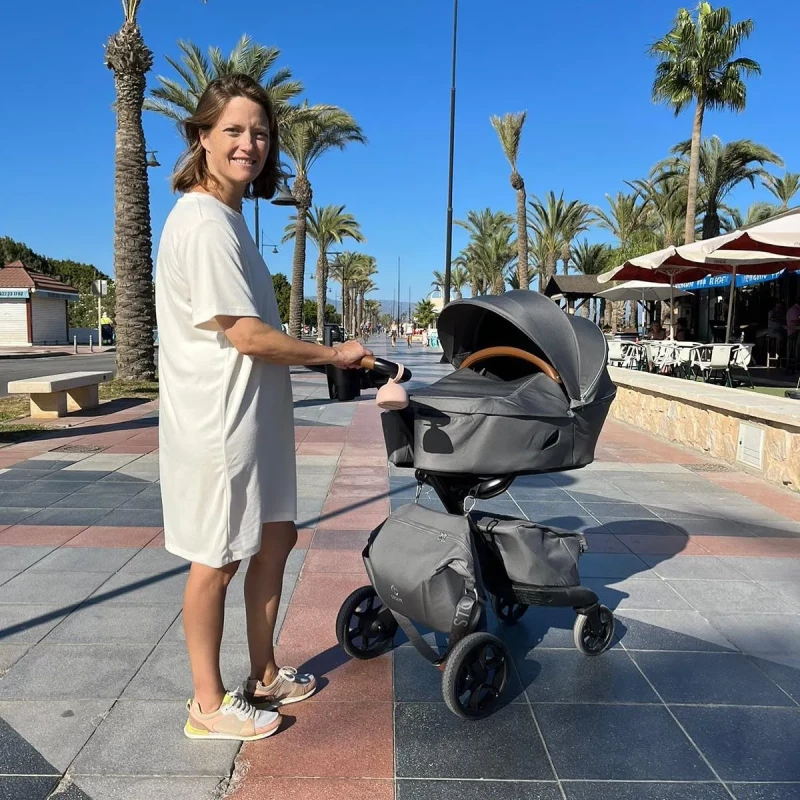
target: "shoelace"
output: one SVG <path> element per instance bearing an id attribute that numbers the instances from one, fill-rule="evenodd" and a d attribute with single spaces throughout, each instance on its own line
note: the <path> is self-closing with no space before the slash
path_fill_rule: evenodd
<path id="1" fill-rule="evenodd" d="M 245 719 L 249 717 L 255 718 L 256 711 L 255 707 L 251 704 L 239 693 L 234 693 L 229 695 L 230 698 L 229 705 L 238 716 Z"/>
<path id="2" fill-rule="evenodd" d="M 279 670 L 278 676 L 284 679 L 291 682 L 296 682 L 298 672 L 296 668 L 288 667 L 280 667 Z"/>

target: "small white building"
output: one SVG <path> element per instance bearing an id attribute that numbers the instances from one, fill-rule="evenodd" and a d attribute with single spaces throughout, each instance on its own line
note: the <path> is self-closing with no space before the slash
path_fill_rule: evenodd
<path id="1" fill-rule="evenodd" d="M 0 269 L 0 346 L 23 346 L 62 345 L 68 343 L 68 327 L 67 306 L 68 302 L 77 300 L 79 296 L 78 290 L 49 275 L 36 272 L 28 268 L 20 261 L 15 261 Z"/>

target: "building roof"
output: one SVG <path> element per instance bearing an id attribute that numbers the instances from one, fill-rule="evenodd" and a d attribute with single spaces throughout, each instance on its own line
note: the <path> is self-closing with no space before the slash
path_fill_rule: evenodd
<path id="1" fill-rule="evenodd" d="M 545 286 L 544 294 L 549 297 L 556 295 L 569 296 L 575 298 L 587 298 L 592 297 L 598 292 L 616 285 L 615 281 L 600 285 L 596 275 L 552 275 Z"/>
<path id="2" fill-rule="evenodd" d="M 0 271 L 0 289 L 29 289 L 34 290 L 78 294 L 78 290 L 55 277 L 31 270 L 18 260 L 5 265 Z"/>

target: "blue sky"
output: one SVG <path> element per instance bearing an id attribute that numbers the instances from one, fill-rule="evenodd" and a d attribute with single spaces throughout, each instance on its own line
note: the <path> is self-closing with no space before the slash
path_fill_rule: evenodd
<path id="1" fill-rule="evenodd" d="M 142 33 L 157 58 L 148 85 L 155 86 L 157 74 L 174 76 L 163 57 L 176 56 L 178 38 L 229 51 L 243 33 L 281 50 L 280 61 L 305 85 L 308 101 L 338 104 L 356 116 L 370 142 L 322 158 L 310 173 L 316 204 L 345 204 L 360 222 L 368 241 L 362 248 L 378 258 L 380 298 L 390 300 L 397 283 L 397 258 L 401 258 L 401 299 L 418 300 L 430 290 L 431 270 L 444 268 L 452 17 L 452 0 L 306 0 L 302 4 L 241 0 L 143 0 L 139 16 Z M 625 187 L 623 180 L 643 177 L 673 144 L 690 135 L 690 113 L 675 119 L 670 110 L 649 100 L 655 62 L 646 55 L 647 45 L 667 31 L 679 4 L 671 0 L 577 0 L 568 4 L 508 0 L 460 0 L 454 212 L 456 219 L 477 208 L 515 210 L 507 166 L 488 116 L 528 109 L 518 165 L 531 195 L 554 190 L 596 205 Z M 34 4 L 1 3 L 0 18 L 4 110 L 0 136 L 0 233 L 22 241 L 47 256 L 90 262 L 111 273 L 113 262 L 114 75 L 103 65 L 103 44 L 122 22 L 122 5 L 114 0 L 40 1 Z M 781 154 L 790 170 L 800 171 L 800 108 L 796 75 L 796 40 L 800 9 L 792 0 L 729 1 L 735 20 L 754 15 L 757 29 L 741 53 L 761 62 L 763 75 L 748 82 L 748 108 L 744 114 L 707 114 L 704 133 L 724 139 L 753 138 Z M 154 244 L 174 200 L 168 186 L 170 170 L 182 148 L 174 124 L 150 112 L 144 116 L 147 147 L 157 150 L 161 168 L 150 172 Z M 267 204 L 261 214 L 264 237 L 278 243 L 290 212 Z M 272 272 L 291 273 L 291 246 L 282 246 L 278 255 L 266 254 Z M 768 194 L 744 186 L 730 198 L 743 208 Z M 455 227 L 454 254 L 466 241 L 465 232 Z M 306 274 L 312 274 L 316 253 L 309 247 Z M 594 229 L 588 238 L 607 241 L 609 235 Z"/>

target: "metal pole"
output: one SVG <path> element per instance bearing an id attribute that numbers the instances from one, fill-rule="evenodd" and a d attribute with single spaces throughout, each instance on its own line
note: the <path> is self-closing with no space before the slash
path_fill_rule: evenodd
<path id="1" fill-rule="evenodd" d="M 400 315 L 401 317 L 400 307 L 401 303 L 400 298 L 400 258 L 398 255 L 397 287 L 397 314 L 396 318 L 398 327 L 398 333 L 400 326 Z"/>
<path id="2" fill-rule="evenodd" d="M 255 197 L 254 214 L 255 243 L 256 247 L 260 252 L 259 217 L 259 198 Z"/>
<path id="3" fill-rule="evenodd" d="M 97 310 L 98 318 L 98 342 L 99 346 L 102 346 L 102 322 L 101 299 L 101 295 L 98 295 L 98 306 Z"/>
<path id="4" fill-rule="evenodd" d="M 450 301 L 451 266 L 452 253 L 453 183 L 454 158 L 455 111 L 456 91 L 456 56 L 457 32 L 458 0 L 454 0 L 453 28 L 452 67 L 450 109 L 449 169 L 448 182 L 448 197 L 446 243 L 446 258 L 443 297 L 443 302 L 446 306 Z"/>
<path id="5" fill-rule="evenodd" d="M 726 333 L 725 342 L 726 344 L 730 343 L 732 331 L 733 317 L 735 298 L 735 289 L 737 269 L 737 266 L 734 262 L 731 277 L 731 282 L 729 298 L 729 303 L 726 326 Z"/>

